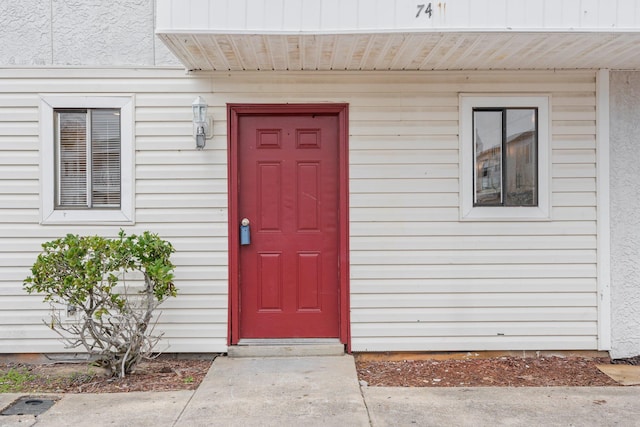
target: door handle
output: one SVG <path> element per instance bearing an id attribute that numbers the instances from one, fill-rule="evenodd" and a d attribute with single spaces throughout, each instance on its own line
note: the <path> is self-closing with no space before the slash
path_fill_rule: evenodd
<path id="1" fill-rule="evenodd" d="M 244 218 L 241 220 L 240 227 L 240 244 L 243 245 L 249 245 L 250 243 L 250 222 L 248 218 Z"/>

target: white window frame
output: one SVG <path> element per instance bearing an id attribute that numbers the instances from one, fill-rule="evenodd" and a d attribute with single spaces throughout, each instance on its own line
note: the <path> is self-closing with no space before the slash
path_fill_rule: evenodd
<path id="1" fill-rule="evenodd" d="M 133 161 L 133 123 L 134 101 L 133 96 L 129 95 L 105 96 L 76 96 L 52 95 L 40 97 L 40 119 L 41 153 L 40 165 L 41 173 L 41 224 L 93 224 L 97 225 L 118 224 L 134 224 Z M 121 131 L 121 203 L 119 209 L 102 209 L 98 208 L 80 209 L 55 208 L 56 175 L 55 164 L 55 136 L 54 119 L 55 109 L 99 109 L 97 108 L 120 109 Z"/>
<path id="2" fill-rule="evenodd" d="M 551 220 L 551 211 L 550 164 L 551 160 L 550 143 L 550 114 L 551 96 L 546 94 L 460 94 L 459 101 L 459 139 L 460 171 L 460 194 L 461 200 L 460 219 L 464 221 L 517 221 L 528 220 L 537 221 Z M 473 144 L 473 108 L 525 108 L 537 108 L 538 112 L 538 206 L 527 207 L 521 206 L 474 206 L 474 170 L 475 166 Z"/>

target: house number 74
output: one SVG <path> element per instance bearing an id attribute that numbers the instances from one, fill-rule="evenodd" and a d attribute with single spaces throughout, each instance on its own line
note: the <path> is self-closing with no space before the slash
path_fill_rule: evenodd
<path id="1" fill-rule="evenodd" d="M 428 15 L 429 18 L 433 17 L 432 16 L 432 6 L 431 2 L 427 4 L 418 4 L 416 5 L 418 10 L 415 17 L 419 18 L 421 14 Z"/>

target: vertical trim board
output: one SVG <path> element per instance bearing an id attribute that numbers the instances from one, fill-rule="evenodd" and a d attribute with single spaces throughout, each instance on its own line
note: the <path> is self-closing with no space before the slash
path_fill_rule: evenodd
<path id="1" fill-rule="evenodd" d="M 597 245 L 598 307 L 598 350 L 611 350 L 611 345 L 611 254 L 610 229 L 611 225 L 610 216 L 610 166 L 609 101 L 610 97 L 609 86 L 609 70 L 598 70 L 597 75 L 596 109 L 597 115 L 597 231 Z"/>

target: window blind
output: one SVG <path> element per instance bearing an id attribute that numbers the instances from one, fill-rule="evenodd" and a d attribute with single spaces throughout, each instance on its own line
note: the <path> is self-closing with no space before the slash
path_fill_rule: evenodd
<path id="1" fill-rule="evenodd" d="M 91 117 L 91 192 L 92 207 L 118 207 L 120 203 L 120 146 L 120 116 L 118 110 L 93 110 Z"/>
<path id="2" fill-rule="evenodd" d="M 68 208 L 107 208 L 120 206 L 121 192 L 121 150 L 120 113 L 118 109 L 94 109 L 92 110 L 62 110 L 56 112 L 58 130 L 57 135 L 57 206 Z"/>
<path id="3" fill-rule="evenodd" d="M 58 168 L 58 204 L 62 206 L 75 207 L 87 207 L 87 184 L 86 180 L 87 166 L 87 148 L 86 143 L 87 127 L 86 112 L 65 111 L 58 113 Z"/>

